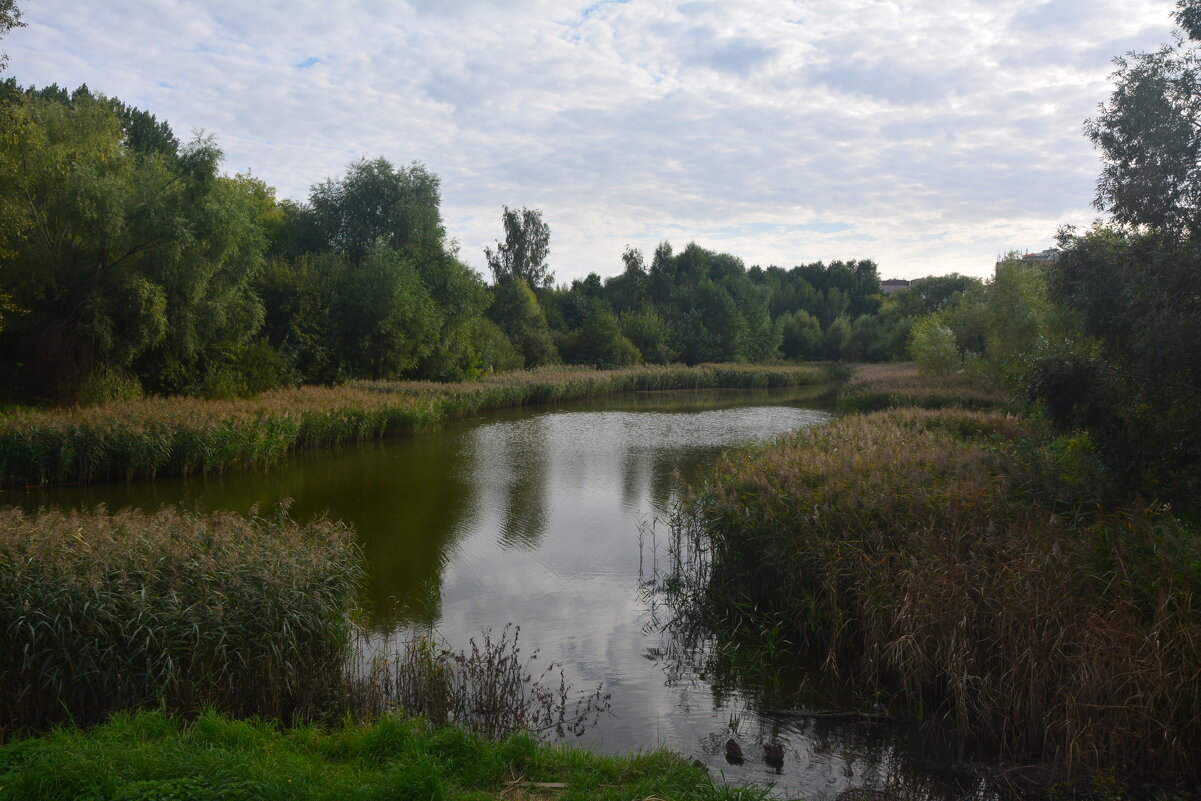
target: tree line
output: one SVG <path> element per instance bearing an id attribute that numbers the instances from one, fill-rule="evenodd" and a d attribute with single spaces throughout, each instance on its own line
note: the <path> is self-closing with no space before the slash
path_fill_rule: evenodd
<path id="1" fill-rule="evenodd" d="M 1103 160 L 1094 204 L 1111 217 L 1084 230 L 1065 226 L 1058 234 L 1059 259 L 1044 268 L 1031 268 L 1012 258 L 999 265 L 995 279 L 962 295 L 954 303 L 915 322 L 911 338 L 912 354 L 929 368 L 977 370 L 1039 405 L 1048 422 L 1064 435 L 1063 446 L 1083 457 L 1091 452 L 1100 457 L 1105 475 L 1093 477 L 1156 506 L 1165 503 L 1180 512 L 1201 514 L 1201 167 L 1201 0 L 1179 0 L 1174 17 L 1180 29 L 1173 41 L 1152 52 L 1131 53 L 1115 60 L 1114 91 L 1084 128 Z"/>
<path id="2" fill-rule="evenodd" d="M 869 260 L 748 269 L 738 257 L 690 244 L 678 251 L 664 241 L 648 259 L 635 248 L 623 253 L 621 273 L 556 285 L 549 264 L 550 230 L 539 209 L 503 209 L 501 238 L 484 252 L 493 279 L 489 284 L 463 261 L 441 218 L 439 178 L 420 163 L 398 166 L 383 158 L 355 161 L 342 176 L 313 184 L 306 202 L 277 199 L 273 188 L 252 175 L 223 175 L 220 149 L 210 136 L 183 141 L 155 115 L 82 87 L 21 88 L 11 79 L 0 88 L 0 377 L 7 402 L 91 403 L 143 394 L 246 395 L 280 385 L 402 378 L 461 381 L 492 372 L 564 362 L 609 367 L 641 363 L 903 358 L 911 320 L 924 308 L 918 291 L 883 297 L 876 265 Z M 953 277 L 960 290 L 972 280 Z"/>

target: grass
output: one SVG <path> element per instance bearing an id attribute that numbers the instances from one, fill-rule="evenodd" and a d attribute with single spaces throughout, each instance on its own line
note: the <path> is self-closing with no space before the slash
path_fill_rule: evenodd
<path id="1" fill-rule="evenodd" d="M 839 410 L 845 412 L 866 412 L 901 407 L 937 408 L 1002 409 L 1010 406 L 1010 398 L 1004 393 L 958 371 L 935 374 L 922 371 L 913 363 L 857 364 L 839 393 L 838 402 Z"/>
<path id="2" fill-rule="evenodd" d="M 350 620 L 363 572 L 362 557 L 347 526 L 321 519 L 302 526 L 280 515 L 270 519 L 163 509 L 151 515 L 132 510 L 110 513 L 102 508 L 88 512 L 26 514 L 16 508 L 0 512 L 0 628 L 5 648 L 0 649 L 0 732 L 43 729 L 59 721 L 93 724 L 115 710 L 161 705 L 188 713 L 209 705 L 237 714 L 267 714 L 282 718 L 310 716 L 339 696 L 352 642 Z"/>
<path id="3" fill-rule="evenodd" d="M 208 711 L 189 723 L 159 711 L 133 715 L 122 714 L 87 732 L 70 727 L 38 739 L 21 740 L 0 748 L 0 800 L 145 801 L 164 799 L 244 799 L 292 801 L 397 799 L 419 801 L 483 801 L 487 799 L 593 799 L 619 801 L 650 798 L 713 801 L 763 800 L 767 791 L 715 787 L 706 772 L 666 751 L 619 758 L 596 756 L 581 750 L 542 745 L 526 734 L 494 742 L 455 728 L 436 728 L 418 720 L 387 716 L 368 724 L 286 728 L 255 720 L 233 720 Z"/>
<path id="4" fill-rule="evenodd" d="M 23 408 L 0 418 L 0 487 L 120 480 L 152 479 L 158 476 L 206 473 L 270 466 L 297 450 L 419 432 L 449 420 L 467 417 L 489 410 L 634 391 L 728 387 L 762 387 L 815 384 L 831 378 L 827 369 L 811 366 L 703 365 L 695 367 L 642 367 L 607 371 L 560 367 L 503 374 L 477 382 L 454 384 L 419 382 L 356 382 L 340 387 L 306 387 L 268 392 L 247 400 L 206 400 L 195 398 L 152 398 L 95 407 L 35 411 Z"/>
<path id="5" fill-rule="evenodd" d="M 914 719 L 950 722 L 967 738 L 1012 759 L 1043 762 L 1069 777 L 1111 770 L 1168 781 L 1201 778 L 1201 600 L 1201 536 L 1161 510 L 1109 509 L 1094 503 L 1090 513 L 1065 514 L 1051 502 L 1086 487 L 1068 449 L 1047 441 L 1030 420 L 994 411 L 908 408 L 851 416 L 724 457 L 694 500 L 694 548 L 711 548 L 711 560 L 702 579 L 705 603 L 716 609 L 753 610 L 786 620 L 790 639 L 826 653 L 826 666 L 854 679 L 868 696 L 883 694 L 891 712 Z"/>

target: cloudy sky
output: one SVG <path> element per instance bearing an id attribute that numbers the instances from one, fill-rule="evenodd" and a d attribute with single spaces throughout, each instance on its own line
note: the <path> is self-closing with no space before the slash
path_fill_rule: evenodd
<path id="1" fill-rule="evenodd" d="M 216 135 L 229 172 L 252 171 L 286 197 L 305 199 L 311 186 L 361 157 L 421 162 L 442 178 L 444 219 L 465 260 L 483 271 L 482 250 L 499 236 L 502 205 L 541 208 L 552 232 L 551 264 L 561 282 L 587 273 L 616 274 L 627 244 L 649 251 L 662 239 L 732 252 L 751 264 L 788 266 L 817 260 L 873 258 L 884 276 L 911 278 L 954 271 L 987 276 L 998 252 L 1047 248 L 1060 224 L 1089 224 L 1098 157 L 1081 134 L 1083 122 L 1109 94 L 1113 56 L 1152 48 L 1170 37 L 1172 0 L 727 0 L 717 2 L 450 0 L 18 0 L 27 24 L 0 43 L 11 57 L 7 73 L 23 84 L 87 85 L 167 119 L 182 139 L 199 130 Z"/>

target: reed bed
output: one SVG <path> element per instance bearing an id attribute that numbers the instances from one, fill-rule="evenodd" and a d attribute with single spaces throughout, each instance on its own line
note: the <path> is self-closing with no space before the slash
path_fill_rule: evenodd
<path id="1" fill-rule="evenodd" d="M 158 476 L 209 473 L 269 466 L 297 450 L 419 432 L 449 421 L 496 409 L 635 391 L 724 387 L 739 388 L 805 385 L 830 380 L 827 369 L 809 366 L 703 365 L 695 367 L 645 367 L 608 371 L 559 367 L 497 375 L 481 381 L 459 384 L 419 382 L 356 382 L 340 387 L 306 387 L 268 392 L 247 400 L 207 400 L 195 398 L 153 398 L 102 406 L 54 410 L 20 410 L 0 419 L 0 487 L 120 480 L 152 479 Z"/>
<path id="2" fill-rule="evenodd" d="M 1006 408 L 1012 402 L 1007 394 L 959 371 L 936 373 L 921 370 L 915 363 L 857 364 L 839 394 L 838 405 L 841 411 L 873 411 L 899 407 L 916 407 L 934 409 L 951 407 L 985 410 Z"/>
<path id="3" fill-rule="evenodd" d="M 1109 770 L 1170 780 L 1201 778 L 1201 774 L 1201 538 L 1164 513 L 1097 514 L 1082 522 L 1058 517 L 1027 490 L 1031 477 L 1050 473 L 1030 463 L 1028 422 L 996 412 L 908 409 L 853 416 L 797 433 L 773 444 L 726 455 L 694 502 L 691 534 L 712 551 L 702 590 L 713 609 L 754 609 L 782 616 L 798 641 L 827 652 L 827 666 L 886 696 L 891 711 L 927 720 L 951 721 L 966 737 L 1016 759 L 1051 764 L 1068 777 Z"/>
<path id="4" fill-rule="evenodd" d="M 0 730 L 40 730 L 59 722 L 94 724 L 113 711 L 158 706 L 190 713 L 208 705 L 235 714 L 262 714 L 284 719 L 310 716 L 344 693 L 343 679 L 352 641 L 350 620 L 363 570 L 360 553 L 346 525 L 320 520 L 302 526 L 280 514 L 271 519 L 185 512 L 167 508 L 151 514 L 130 510 L 111 513 L 100 507 L 94 511 L 25 513 L 15 508 L 0 512 L 0 618 L 4 647 L 0 652 Z"/>

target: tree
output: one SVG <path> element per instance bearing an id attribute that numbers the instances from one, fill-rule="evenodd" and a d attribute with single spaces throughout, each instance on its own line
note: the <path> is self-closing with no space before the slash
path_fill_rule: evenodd
<path id="1" fill-rule="evenodd" d="M 1104 452 L 1112 474 L 1124 479 L 1129 488 L 1167 499 L 1185 509 L 1201 510 L 1201 294 L 1201 246 L 1195 238 L 1185 238 L 1170 230 L 1123 231 L 1099 225 L 1086 232 L 1062 231 L 1059 241 L 1061 256 L 1048 273 L 1050 297 L 1074 312 L 1081 330 L 1075 337 L 1050 340 L 1063 345 L 1035 350 L 1027 386 L 1033 396 L 1045 401 L 1061 426 L 1085 425 Z"/>
<path id="2" fill-rule="evenodd" d="M 499 282 L 495 287 L 493 300 L 488 312 L 489 316 L 500 328 L 523 356 L 524 366 L 531 367 L 559 363 L 559 356 L 552 340 L 545 315 L 529 285 L 521 278 Z"/>
<path id="3" fill-rule="evenodd" d="M 794 313 L 786 313 L 777 318 L 776 322 L 781 340 L 780 349 L 786 358 L 799 361 L 821 359 L 823 354 L 823 336 L 820 324 L 816 318 L 808 312 L 802 309 Z"/>
<path id="4" fill-rule="evenodd" d="M 603 303 L 594 303 L 586 314 L 580 327 L 565 338 L 561 352 L 567 362 L 581 364 L 588 364 L 604 369 L 637 364 L 643 360 L 636 346 L 623 334 L 617 317 Z"/>
<path id="5" fill-rule="evenodd" d="M 438 310 L 426 289 L 416 268 L 404 255 L 379 241 L 369 252 L 362 263 L 348 267 L 341 281 L 336 313 L 338 324 L 339 362 L 351 375 L 375 379 L 398 378 L 412 370 L 435 349 L 440 326 Z"/>
<path id="6" fill-rule="evenodd" d="M 670 327 L 661 315 L 653 311 L 634 312 L 628 311 L 622 313 L 620 317 L 622 334 L 632 342 L 647 363 L 667 364 L 673 361 L 678 351 L 674 344 L 675 337 Z"/>
<path id="7" fill-rule="evenodd" d="M 307 219 L 315 228 L 316 238 L 322 248 L 345 253 L 355 262 L 363 260 L 379 240 L 409 258 L 419 258 L 431 253 L 441 252 L 445 235 L 440 212 L 440 183 L 438 177 L 416 161 L 407 167 L 396 168 L 383 157 L 369 161 L 362 159 L 351 164 L 343 178 L 336 181 L 328 179 L 312 187 L 309 202 L 311 212 Z M 304 241 L 308 236 L 298 233 L 297 239 Z"/>
<path id="8" fill-rule="evenodd" d="M 1101 105 L 1097 117 L 1086 122 L 1085 133 L 1101 151 L 1104 167 L 1097 186 L 1096 207 L 1111 213 L 1115 222 L 1124 226 L 1146 226 L 1195 235 L 1201 234 L 1201 56 L 1197 50 L 1201 35 L 1201 0 L 1180 0 L 1175 17 L 1187 36 L 1176 34 L 1173 41 L 1154 52 L 1132 53 L 1116 60 L 1115 89 L 1107 103 Z"/>
<path id="9" fill-rule="evenodd" d="M 956 346 L 953 332 L 942 322 L 936 313 L 919 319 L 912 327 L 909 343 L 909 355 L 921 368 L 936 373 L 945 373 L 958 368 L 961 363 L 961 357 Z"/>
<path id="10" fill-rule="evenodd" d="M 210 140 L 198 138 L 176 155 L 132 149 L 120 119 L 109 100 L 83 91 L 71 96 L 69 103 L 29 96 L 7 107 L 0 120 L 0 137 L 13 144 L 0 159 L 0 207 L 20 210 L 16 228 L 4 232 L 11 256 L 0 263 L 0 290 L 25 312 L 5 326 L 3 351 L 13 355 L 8 366 L 25 365 L 7 380 L 31 393 L 74 401 L 92 376 L 133 371 L 154 390 L 176 391 L 196 385 L 209 362 L 220 360 L 224 351 L 247 343 L 261 322 L 261 307 L 249 284 L 260 265 L 264 242 L 256 204 L 247 187 L 216 175 L 221 153 Z"/>
<path id="11" fill-rule="evenodd" d="M 0 0 L 0 37 L 5 35 L 14 28 L 25 26 L 21 19 L 21 11 L 16 7 L 15 0 Z M 0 53 L 0 72 L 7 66 L 7 54 Z"/>
<path id="12" fill-rule="evenodd" d="M 540 210 L 523 208 L 519 211 L 505 206 L 501 218 L 506 240 L 497 243 L 496 251 L 485 247 L 485 256 L 497 284 L 514 279 L 521 279 L 534 289 L 546 289 L 553 283 L 554 276 L 546 262 L 549 252 L 550 230 L 544 221 Z"/>

